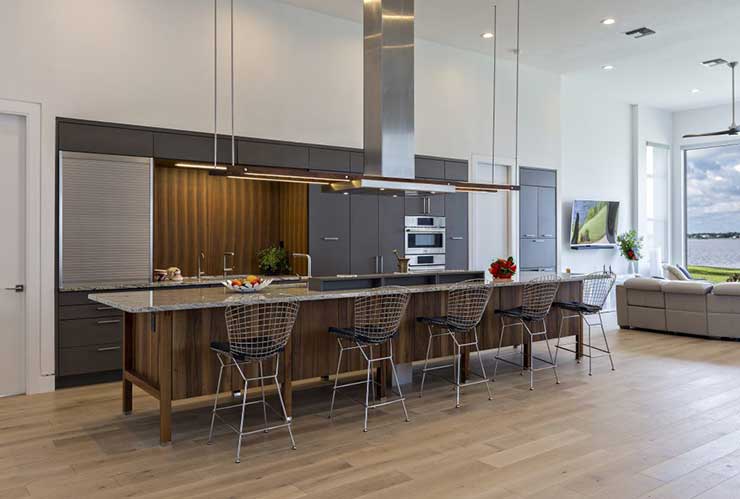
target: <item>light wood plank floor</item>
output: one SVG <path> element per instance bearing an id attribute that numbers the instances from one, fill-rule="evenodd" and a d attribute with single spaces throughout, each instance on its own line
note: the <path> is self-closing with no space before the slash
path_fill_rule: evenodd
<path id="1" fill-rule="evenodd" d="M 119 384 L 62 390 L 57 393 L 0 400 L 0 497 L 114 497 L 385 498 L 524 498 L 740 498 L 740 344 L 631 331 L 610 332 L 618 371 L 610 372 L 607 359 L 596 359 L 593 378 L 588 376 L 586 363 L 578 365 L 569 357 L 561 357 L 561 385 L 555 385 L 550 371 L 537 372 L 534 392 L 527 390 L 527 381 L 509 368 L 495 380 L 493 402 L 488 401 L 482 384 L 465 391 L 462 409 L 454 409 L 453 391 L 440 380 L 429 384 L 423 400 L 409 393 L 408 405 L 412 423 L 403 422 L 400 406 L 391 406 L 371 412 L 370 432 L 362 433 L 362 408 L 342 399 L 334 423 L 325 418 L 330 394 L 326 387 L 297 393 L 294 430 L 299 450 L 291 451 L 285 430 L 246 438 L 240 466 L 233 463 L 236 438 L 221 426 L 214 445 L 206 446 L 209 412 L 207 399 L 177 405 L 174 412 L 174 445 L 160 448 L 154 400 L 135 390 L 134 416 L 121 416 Z M 261 411 L 254 407 L 247 422 L 260 423 Z"/>

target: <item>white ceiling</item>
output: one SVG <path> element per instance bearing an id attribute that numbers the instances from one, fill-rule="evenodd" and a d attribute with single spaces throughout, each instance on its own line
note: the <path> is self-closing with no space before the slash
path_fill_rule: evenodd
<path id="1" fill-rule="evenodd" d="M 700 65 L 701 61 L 718 57 L 734 60 L 740 58 L 740 0 L 521 0 L 521 62 L 546 70 L 589 80 L 609 94 L 626 101 L 672 110 L 695 108 L 730 102 L 729 69 L 707 69 Z M 418 37 L 465 49 L 491 54 L 492 41 L 480 38 L 481 33 L 493 30 L 492 2 L 488 0 L 416 0 L 416 33 Z M 362 0 L 279 0 L 289 4 L 357 22 L 362 22 Z M 498 39 L 500 56 L 512 57 L 516 39 L 515 0 L 498 0 Z M 623 32 L 643 26 L 653 28 L 658 34 L 638 41 L 625 36 Z M 617 24 L 606 27 L 599 22 L 606 17 L 616 17 Z M 617 68 L 610 72 L 600 70 L 604 64 L 612 64 Z M 691 94 L 692 87 L 702 89 L 700 94 Z"/>

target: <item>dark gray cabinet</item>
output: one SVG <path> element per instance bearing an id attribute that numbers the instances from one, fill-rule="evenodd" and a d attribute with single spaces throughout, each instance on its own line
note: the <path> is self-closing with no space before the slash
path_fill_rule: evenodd
<path id="1" fill-rule="evenodd" d="M 469 246 L 468 213 L 468 195 L 464 193 L 455 193 L 445 195 L 446 207 L 446 233 L 447 237 L 446 246 L 446 270 L 467 270 L 469 265 L 468 258 Z"/>
<path id="2" fill-rule="evenodd" d="M 445 164 L 444 160 L 419 156 L 415 156 L 415 178 L 443 180 L 445 177 Z"/>
<path id="3" fill-rule="evenodd" d="M 184 133 L 156 132 L 153 135 L 153 156 L 159 159 L 166 159 L 186 161 L 213 162 L 214 158 L 214 136 L 197 135 Z M 231 145 L 231 140 L 227 138 L 218 138 L 218 162 L 223 163 L 230 163 L 232 154 Z"/>
<path id="4" fill-rule="evenodd" d="M 467 181 L 469 176 L 468 173 L 468 162 L 450 161 L 445 160 L 444 165 L 444 177 L 446 180 L 461 181 Z"/>
<path id="5" fill-rule="evenodd" d="M 304 169 L 309 169 L 309 147 L 295 144 L 288 144 L 258 141 L 246 139 L 238 139 L 237 146 L 237 155 L 239 160 L 239 164 L 247 166 L 255 166 L 278 167 Z"/>
<path id="6" fill-rule="evenodd" d="M 406 216 L 420 216 L 424 215 L 431 216 L 445 216 L 445 200 L 444 195 L 437 194 L 435 195 L 430 195 L 408 196 L 405 199 L 405 212 Z"/>
<path id="7" fill-rule="evenodd" d="M 118 126 L 98 124 L 88 124 L 60 121 L 58 125 L 58 149 L 64 151 L 148 157 L 153 157 L 153 132 L 145 130 L 134 129 Z"/>
<path id="8" fill-rule="evenodd" d="M 320 185 L 309 185 L 309 209 L 308 213 L 309 235 L 309 252 L 312 257 L 312 273 L 316 276 L 325 276 L 350 273 L 350 196 L 339 194 L 322 192 Z"/>
<path id="9" fill-rule="evenodd" d="M 341 172 L 350 172 L 351 155 L 350 151 L 326 148 L 311 147 L 309 150 L 309 168 L 313 170 L 319 170 Z"/>
<path id="10" fill-rule="evenodd" d="M 396 258 L 392 250 L 398 250 L 401 255 L 404 249 L 404 199 L 400 197 L 395 197 L 376 194 L 352 194 L 350 208 L 351 213 L 350 217 L 351 223 L 350 227 L 351 239 L 350 250 L 351 274 L 364 274 L 380 272 L 392 272 L 397 270 Z"/>
<path id="11" fill-rule="evenodd" d="M 350 152 L 350 172 L 358 174 L 364 174 L 364 153 L 358 152 Z"/>
<path id="12" fill-rule="evenodd" d="M 520 168 L 520 269 L 525 270 L 556 270 L 557 264 L 557 176 L 555 171 L 529 168 Z"/>
<path id="13" fill-rule="evenodd" d="M 351 194 L 350 199 L 350 273 L 355 274 L 367 274 L 379 272 L 379 253 L 378 249 L 379 239 L 379 194 Z"/>

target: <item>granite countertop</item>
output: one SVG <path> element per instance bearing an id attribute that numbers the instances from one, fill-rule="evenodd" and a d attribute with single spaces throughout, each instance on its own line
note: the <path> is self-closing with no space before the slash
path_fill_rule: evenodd
<path id="1" fill-rule="evenodd" d="M 137 290 L 197 287 L 220 286 L 221 282 L 227 279 L 233 279 L 244 278 L 248 274 L 237 274 L 239 275 L 217 276 L 204 276 L 199 280 L 194 277 L 187 277 L 182 281 L 171 281 L 167 280 L 163 281 L 121 280 L 112 281 L 108 280 L 94 281 L 72 282 L 65 283 L 59 289 L 60 292 L 85 292 L 124 290 Z M 285 275 L 280 276 L 270 276 L 269 278 L 277 282 L 306 282 L 307 276 Z"/>
<path id="2" fill-rule="evenodd" d="M 310 301 L 351 298 L 381 294 L 387 292 L 380 288 L 334 291 L 313 291 L 308 289 L 306 285 L 297 283 L 269 287 L 258 293 L 245 294 L 235 293 L 223 287 L 193 287 L 182 289 L 158 289 L 139 291 L 128 291 L 88 295 L 90 300 L 130 313 L 144 313 L 213 308 L 221 308 L 231 305 L 246 305 L 258 303 L 274 303 L 292 299 L 300 301 Z M 540 275 L 536 273 L 525 273 L 511 280 L 495 280 L 490 284 L 494 287 L 522 286 Z M 408 286 L 408 291 L 412 293 L 421 293 L 447 291 L 455 284 L 432 284 L 430 285 Z M 577 282 L 583 279 L 583 275 L 564 275 L 561 275 L 563 282 Z"/>

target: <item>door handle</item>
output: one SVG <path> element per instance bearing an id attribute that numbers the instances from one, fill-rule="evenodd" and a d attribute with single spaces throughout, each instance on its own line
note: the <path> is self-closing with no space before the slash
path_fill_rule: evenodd
<path id="1" fill-rule="evenodd" d="M 324 241 L 339 241 L 339 237 L 322 237 L 321 239 Z"/>
<path id="2" fill-rule="evenodd" d="M 24 292 L 25 288 L 23 284 L 18 284 L 13 287 L 8 287 L 4 288 L 4 290 L 13 291 L 17 293 L 20 293 Z"/>
<path id="3" fill-rule="evenodd" d="M 98 352 L 103 352 L 120 350 L 122 348 L 119 346 L 115 346 L 111 347 L 102 347 L 97 349 Z"/>

